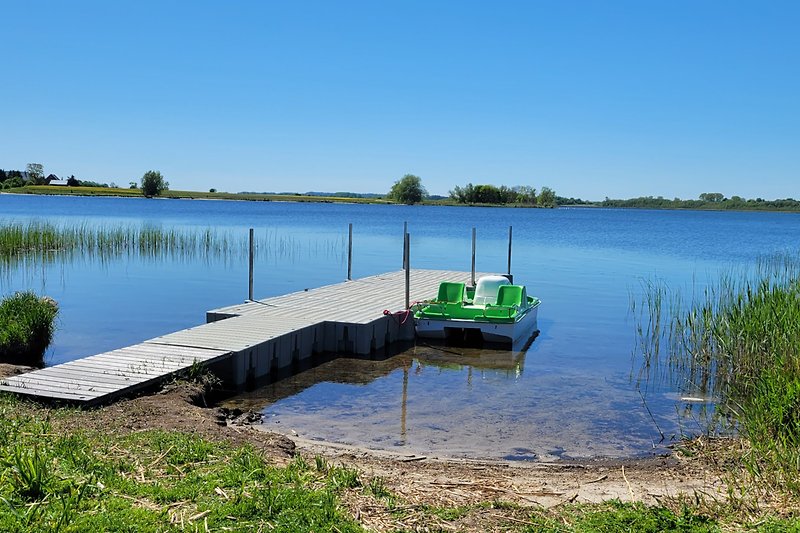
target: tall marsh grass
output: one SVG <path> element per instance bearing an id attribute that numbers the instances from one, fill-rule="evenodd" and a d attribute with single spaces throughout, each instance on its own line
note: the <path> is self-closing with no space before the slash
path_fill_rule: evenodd
<path id="1" fill-rule="evenodd" d="M 245 259 L 250 251 L 247 231 L 221 230 L 214 228 L 167 228 L 150 225 L 91 225 L 86 223 L 75 225 L 60 225 L 45 221 L 34 220 L 27 222 L 0 222 L 0 265 L 7 268 L 30 263 L 51 262 L 60 259 L 69 260 L 75 257 L 84 257 L 106 260 L 122 257 L 139 257 L 155 259 Z M 271 259 L 295 259 L 306 253 L 311 256 L 327 255 L 343 259 L 345 249 L 344 237 L 306 243 L 300 241 L 289 235 L 282 235 L 270 230 L 256 231 L 255 248 L 256 257 Z"/>
<path id="2" fill-rule="evenodd" d="M 667 375 L 687 394 L 716 398 L 718 415 L 729 419 L 750 444 L 750 450 L 745 458 L 747 469 L 762 481 L 769 480 L 769 485 L 800 495 L 800 256 L 781 255 L 762 259 L 751 269 L 728 273 L 689 299 L 659 283 L 647 283 L 639 310 L 637 354 L 640 363 L 639 382 Z"/>

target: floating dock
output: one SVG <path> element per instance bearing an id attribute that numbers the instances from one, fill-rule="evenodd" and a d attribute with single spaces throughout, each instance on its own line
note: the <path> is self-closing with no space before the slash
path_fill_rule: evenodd
<path id="1" fill-rule="evenodd" d="M 103 403 L 164 381 L 196 364 L 207 366 L 228 386 L 240 387 L 267 377 L 274 372 L 308 360 L 312 355 L 324 352 L 365 355 L 378 351 L 397 341 L 408 341 L 414 338 L 413 318 L 405 312 L 405 271 L 401 270 L 208 311 L 205 324 L 151 339 L 138 344 L 0 380 L 0 390 L 38 398 L 59 400 L 88 405 Z M 471 273 L 435 270 L 412 270 L 410 274 L 410 298 L 412 302 L 435 297 L 440 281 L 470 282 Z"/>

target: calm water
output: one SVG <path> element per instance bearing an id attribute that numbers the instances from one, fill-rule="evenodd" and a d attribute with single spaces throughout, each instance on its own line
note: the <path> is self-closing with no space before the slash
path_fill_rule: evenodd
<path id="1" fill-rule="evenodd" d="M 410 223 L 413 267 L 469 270 L 472 225 L 478 230 L 478 271 L 505 271 L 508 225 L 514 225 L 513 274 L 543 301 L 539 316 L 540 335 L 525 353 L 434 349 L 421 345 L 384 361 L 338 359 L 230 402 L 264 409 L 265 426 L 309 438 L 417 453 L 543 459 L 597 455 L 628 456 L 650 453 L 661 438 L 655 424 L 669 437 L 698 429 L 696 409 L 687 415 L 672 389 L 651 389 L 645 398 L 653 418 L 630 380 L 634 327 L 628 304 L 644 279 L 661 278 L 676 287 L 702 283 L 722 269 L 751 262 L 760 255 L 800 249 L 800 216 L 791 214 L 582 209 L 541 210 L 125 199 L 39 197 L 0 195 L 0 221 L 42 218 L 61 223 L 159 225 L 184 229 L 213 227 L 243 237 L 251 226 L 270 237 L 275 246 L 264 254 L 255 269 L 255 296 L 264 297 L 340 281 L 346 276 L 345 243 L 348 222 L 354 223 L 354 277 L 400 269 L 403 221 Z M 124 346 L 203 322 L 205 310 L 242 301 L 247 296 L 247 265 L 242 257 L 172 260 L 134 258 L 100 261 L 89 257 L 20 266 L 0 272 L 0 293 L 29 288 L 54 297 L 62 306 L 59 329 L 46 362 L 53 364 Z"/>

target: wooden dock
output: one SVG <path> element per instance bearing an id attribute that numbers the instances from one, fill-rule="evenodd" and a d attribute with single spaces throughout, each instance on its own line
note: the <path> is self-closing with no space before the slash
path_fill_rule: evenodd
<path id="1" fill-rule="evenodd" d="M 405 313 L 405 271 L 397 271 L 208 311 L 205 324 L 148 340 L 138 344 L 0 380 L 0 390 L 38 398 L 62 400 L 88 405 L 106 402 L 167 380 L 196 363 L 208 366 L 228 386 L 236 387 L 267 377 L 273 372 L 306 360 L 314 354 L 326 352 L 366 355 L 382 349 L 396 341 L 414 339 L 413 319 Z M 441 281 L 469 281 L 471 273 L 434 270 L 411 270 L 410 301 L 434 298 Z"/>

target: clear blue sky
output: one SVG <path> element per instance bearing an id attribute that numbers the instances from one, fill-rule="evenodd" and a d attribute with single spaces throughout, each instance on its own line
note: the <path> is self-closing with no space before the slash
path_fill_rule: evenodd
<path id="1" fill-rule="evenodd" d="M 174 189 L 244 191 L 328 191 L 385 192 L 405 173 L 417 174 L 431 193 L 443 194 L 466 182 L 552 187 L 560 195 L 596 199 L 646 195 L 693 198 L 704 192 L 767 198 L 800 197 L 800 1 L 715 1 L 689 0 L 472 2 L 397 1 L 72 1 L 0 0 L 2 82 L 0 86 L 0 169 L 24 168 L 28 162 L 42 162 L 46 172 L 126 185 L 149 169 L 161 170 Z"/>

